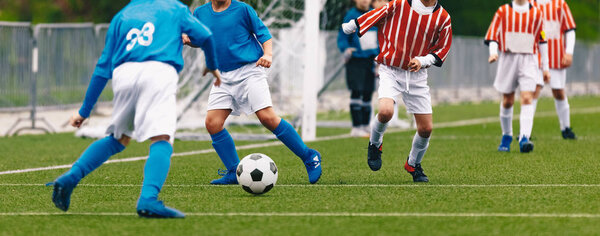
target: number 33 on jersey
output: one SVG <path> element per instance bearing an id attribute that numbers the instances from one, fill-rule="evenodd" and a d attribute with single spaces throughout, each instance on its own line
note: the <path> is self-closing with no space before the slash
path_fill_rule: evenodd
<path id="1" fill-rule="evenodd" d="M 155 30 L 155 27 L 153 23 L 149 22 L 148 22 L 143 25 L 143 26 L 141 30 L 137 29 L 138 28 L 133 28 L 127 33 L 126 38 L 127 41 L 131 41 L 126 45 L 126 50 L 129 51 L 138 43 L 143 46 L 149 46 L 152 42 L 153 38 L 153 34 Z"/>

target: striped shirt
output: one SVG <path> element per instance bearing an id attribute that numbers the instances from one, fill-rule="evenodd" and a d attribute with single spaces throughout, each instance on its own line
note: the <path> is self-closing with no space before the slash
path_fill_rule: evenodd
<path id="1" fill-rule="evenodd" d="M 498 42 L 500 51 L 504 52 L 533 54 L 537 52 L 537 44 L 546 42 L 543 30 L 544 21 L 543 20 L 543 13 L 537 8 L 528 3 L 528 9 L 520 13 L 514 9 L 512 3 L 501 6 L 497 11 L 487 32 L 485 38 L 485 43 L 488 44 L 492 41 Z"/>
<path id="2" fill-rule="evenodd" d="M 574 19 L 568 6 L 565 0 L 558 0 L 540 1 L 534 0 L 533 5 L 541 10 L 544 14 L 544 31 L 548 40 L 550 69 L 561 69 L 565 68 L 561 62 L 565 53 L 565 33 L 572 30 L 575 30 L 576 26 Z M 541 2 L 547 2 L 544 4 Z"/>
<path id="3" fill-rule="evenodd" d="M 356 19 L 359 37 L 361 36 L 374 26 L 378 26 L 378 37 L 380 52 L 375 59 L 378 63 L 401 68 L 407 70 L 410 60 L 416 57 L 431 54 L 437 59 L 434 65 L 440 67 L 447 58 L 451 46 L 452 38 L 452 32 L 450 14 L 442 7 L 438 3 L 431 14 L 421 14 L 415 11 L 411 6 L 412 0 L 394 0 L 379 8 L 369 11 Z"/>

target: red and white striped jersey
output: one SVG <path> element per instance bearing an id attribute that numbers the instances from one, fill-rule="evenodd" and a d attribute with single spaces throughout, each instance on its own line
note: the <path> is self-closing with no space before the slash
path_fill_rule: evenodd
<path id="1" fill-rule="evenodd" d="M 529 3 L 529 9 L 525 12 L 519 13 L 513 7 L 511 3 L 501 6 L 496 13 L 485 37 L 485 43 L 489 44 L 490 41 L 494 41 L 498 43 L 500 51 L 504 52 L 533 54 L 537 52 L 537 43 L 542 43 L 546 42 L 543 30 L 543 12 Z"/>
<path id="2" fill-rule="evenodd" d="M 541 3 L 536 0 L 533 0 L 533 5 L 541 10 L 544 15 L 544 31 L 548 40 L 549 54 L 549 64 L 551 69 L 561 69 L 565 68 L 561 62 L 565 53 L 565 33 L 571 30 L 575 30 L 576 26 L 573 16 L 565 0 L 551 0 L 544 4 Z"/>
<path id="3" fill-rule="evenodd" d="M 451 46 L 452 38 L 451 19 L 447 11 L 442 7 L 438 3 L 432 14 L 424 15 L 418 13 L 411 8 L 412 0 L 394 0 L 379 8 L 370 11 L 355 19 L 358 26 L 358 35 L 361 36 L 374 26 L 378 26 L 378 37 L 380 54 L 374 59 L 379 63 L 408 70 L 408 65 L 411 59 L 420 56 L 425 56 L 431 53 L 436 59 L 436 66 L 440 67 L 447 58 Z"/>

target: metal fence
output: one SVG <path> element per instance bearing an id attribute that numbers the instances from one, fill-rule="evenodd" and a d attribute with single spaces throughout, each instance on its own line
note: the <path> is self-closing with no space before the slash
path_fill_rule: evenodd
<path id="1" fill-rule="evenodd" d="M 35 119 L 35 109 L 39 107 L 44 109 L 76 107 L 81 103 L 95 65 L 103 48 L 108 25 L 87 23 L 73 24 L 41 24 L 33 26 L 29 23 L 0 22 L 0 112 L 32 111 L 31 120 Z M 433 100 L 439 102 L 479 101 L 492 99 L 496 100 L 498 96 L 492 86 L 497 65 L 487 64 L 488 50 L 479 38 L 458 36 L 453 38 L 453 44 L 449 57 L 442 68 L 429 68 L 429 82 Z M 275 27 L 272 31 L 276 38 L 274 64 L 271 70 L 271 88 L 274 102 L 279 108 L 291 113 L 299 109 L 298 95 L 301 91 L 302 45 L 300 32 L 293 28 Z M 324 69 L 325 85 L 319 94 L 339 102 L 334 102 L 330 99 L 320 99 L 319 107 L 326 109 L 345 109 L 347 94 L 344 77 L 343 60 L 336 46 L 337 31 L 322 31 L 320 63 Z M 568 71 L 568 89 L 570 94 L 600 94 L 600 43 L 577 42 L 573 66 Z M 183 53 L 186 67 L 181 74 L 180 97 L 182 101 L 198 99 L 196 95 L 184 99 L 186 94 L 194 94 L 207 85 L 190 85 L 203 66 L 202 56 L 199 50 L 186 49 Z M 108 85 L 100 98 L 100 102 L 109 102 L 112 97 L 112 90 Z"/>

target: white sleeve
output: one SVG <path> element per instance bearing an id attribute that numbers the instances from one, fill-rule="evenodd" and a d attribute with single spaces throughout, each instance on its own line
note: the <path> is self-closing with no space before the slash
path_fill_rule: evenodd
<path id="1" fill-rule="evenodd" d="M 420 65 L 424 68 L 427 68 L 431 66 L 435 63 L 437 59 L 431 54 L 428 54 L 428 55 L 421 57 L 414 57 L 422 64 Z"/>
<path id="2" fill-rule="evenodd" d="M 357 26 L 356 20 L 354 19 L 353 19 L 346 23 L 344 23 L 342 24 L 342 28 L 344 33 L 349 35 L 355 32 L 356 32 Z"/>
<path id="3" fill-rule="evenodd" d="M 490 56 L 494 55 L 498 55 L 498 48 L 499 46 L 497 42 L 493 41 L 492 40 L 489 44 L 489 52 Z"/>
<path id="4" fill-rule="evenodd" d="M 575 46 L 576 38 L 575 30 L 571 30 L 565 33 L 566 43 L 566 53 L 572 55 L 573 55 Z"/>
<path id="5" fill-rule="evenodd" d="M 541 58 L 542 66 L 543 71 L 549 71 L 549 66 L 548 47 L 548 43 L 540 43 L 539 45 L 539 49 Z"/>

